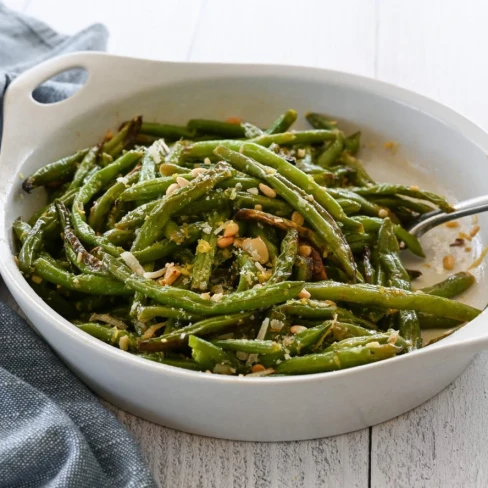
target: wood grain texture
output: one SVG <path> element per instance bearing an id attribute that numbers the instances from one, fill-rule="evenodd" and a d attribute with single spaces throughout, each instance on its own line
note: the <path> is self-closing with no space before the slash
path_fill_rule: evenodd
<path id="1" fill-rule="evenodd" d="M 373 428 L 372 449 L 371 486 L 403 488 L 416 487 L 486 487 L 488 483 L 488 470 L 486 462 L 488 454 L 488 437 L 487 433 L 488 409 L 488 353 L 480 354 L 463 375 L 437 396 L 409 413 Z"/>
<path id="2" fill-rule="evenodd" d="M 243 3 L 230 2 L 226 0 L 207 0 L 197 27 L 190 55 L 191 60 L 202 61 L 268 63 L 303 65 L 333 69 L 373 76 L 374 72 L 375 40 L 375 5 L 373 0 L 346 0 L 339 2 L 328 0 L 285 1 L 281 0 L 249 0 Z"/>
<path id="3" fill-rule="evenodd" d="M 401 0 L 378 1 L 378 31 L 377 76 L 381 79 L 407 88 L 435 99 L 460 112 L 488 130 L 488 119 L 486 86 L 488 86 L 488 66 L 480 55 L 488 43 L 488 31 L 486 27 L 488 5 L 485 0 L 470 0 L 461 4 L 453 0 L 414 0 L 406 2 Z"/>
<path id="4" fill-rule="evenodd" d="M 147 422 L 106 404 L 132 433 L 139 442 L 146 459 L 161 487 L 183 488 L 271 488 L 320 487 L 328 486 L 349 488 L 366 486 L 368 477 L 369 452 L 367 430 L 330 438 L 310 441 L 279 443 L 266 443 L 238 442 L 207 438 L 183 433 Z"/>

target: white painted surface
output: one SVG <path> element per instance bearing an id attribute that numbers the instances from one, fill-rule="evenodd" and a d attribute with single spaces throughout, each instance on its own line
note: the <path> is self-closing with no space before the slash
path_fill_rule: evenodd
<path id="1" fill-rule="evenodd" d="M 487 96 L 488 74 L 483 52 L 488 40 L 486 25 L 488 6 L 483 0 L 453 1 L 392 0 L 302 1 L 229 2 L 224 0 L 104 1 L 6 0 L 7 5 L 34 15 L 69 34 L 93 22 L 105 22 L 112 34 L 109 50 L 116 53 L 171 60 L 183 60 L 290 63 L 326 67 L 375 77 L 425 94 L 457 110 L 488 130 Z M 483 353 L 456 382 L 432 400 L 409 413 L 372 429 L 371 466 L 368 461 L 369 430 L 330 439 L 284 444 L 254 444 L 206 439 L 165 429 L 117 410 L 118 417 L 136 435 L 161 487 L 209 487 L 368 486 L 370 476 L 370 486 L 420 486 L 488 486 L 486 422 L 488 418 L 488 355 Z"/>

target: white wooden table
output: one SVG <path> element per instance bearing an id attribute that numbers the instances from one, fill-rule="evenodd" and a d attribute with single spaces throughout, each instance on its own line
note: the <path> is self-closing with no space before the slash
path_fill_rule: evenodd
<path id="1" fill-rule="evenodd" d="M 94 22 L 105 22 L 111 33 L 109 52 L 165 60 L 184 60 L 283 63 L 331 68 L 373 77 L 408 88 L 431 97 L 453 108 L 488 130 L 488 70 L 485 52 L 488 41 L 486 23 L 488 4 L 483 0 L 408 0 L 249 0 L 242 2 L 227 0 L 85 0 L 61 2 L 57 0 L 5 0 L 8 6 L 40 18 L 62 32 L 70 34 Z M 138 440 L 159 485 L 172 488 L 354 487 L 488 487 L 488 353 L 479 356 L 458 380 L 432 400 L 403 416 L 372 428 L 342 436 L 305 442 L 264 444 L 234 442 L 209 439 L 177 432 L 139 419 L 114 407 L 110 407 Z"/>

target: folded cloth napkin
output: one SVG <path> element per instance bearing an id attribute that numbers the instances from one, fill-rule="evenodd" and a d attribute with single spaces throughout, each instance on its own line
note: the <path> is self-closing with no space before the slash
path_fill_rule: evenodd
<path id="1" fill-rule="evenodd" d="M 154 482 L 142 458 L 137 444 L 117 420 L 59 359 L 25 321 L 4 303 L 0 303 L 0 487 L 36 487 L 40 486 L 77 488 L 134 487 L 155 487 Z M 94 25 L 72 37 L 59 35 L 44 24 L 9 10 L 0 3 L 0 107 L 7 84 L 23 70 L 54 55 L 77 50 L 104 50 L 108 33 L 102 25 Z M 38 90 L 37 97 L 44 102 L 59 100 L 76 88 L 72 85 L 80 79 L 58 79 Z"/>

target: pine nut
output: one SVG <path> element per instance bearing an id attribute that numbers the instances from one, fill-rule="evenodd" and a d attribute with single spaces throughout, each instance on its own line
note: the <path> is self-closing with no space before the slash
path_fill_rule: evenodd
<path id="1" fill-rule="evenodd" d="M 260 183 L 258 186 L 260 191 L 266 196 L 270 198 L 275 198 L 277 194 L 276 193 L 272 188 L 267 185 Z"/>
<path id="2" fill-rule="evenodd" d="M 252 373 L 256 373 L 262 371 L 264 371 L 266 368 L 262 365 L 258 363 L 259 364 L 254 364 L 251 369 Z"/>
<path id="3" fill-rule="evenodd" d="M 226 237 L 234 236 L 239 232 L 239 228 L 238 224 L 232 221 L 227 225 L 225 227 L 223 236 Z"/>
<path id="4" fill-rule="evenodd" d="M 302 226 L 304 223 L 304 218 L 299 212 L 295 211 L 294 211 L 291 217 L 291 220 L 296 224 L 300 226 Z"/>
<path id="5" fill-rule="evenodd" d="M 443 265 L 444 269 L 448 270 L 452 270 L 453 269 L 455 265 L 455 261 L 454 256 L 450 255 L 446 255 L 448 256 L 444 256 L 443 261 Z"/>
<path id="6" fill-rule="evenodd" d="M 207 170 L 204 168 L 198 167 L 191 170 L 190 173 L 193 177 L 197 177 L 202 174 L 206 172 Z"/>
<path id="7" fill-rule="evenodd" d="M 256 238 L 249 238 L 244 240 L 242 244 L 242 248 L 249 254 L 254 261 L 257 261 L 261 264 L 265 264 L 269 259 L 269 253 L 266 245 L 262 239 L 260 237 Z"/>
<path id="8" fill-rule="evenodd" d="M 234 240 L 234 237 L 232 236 L 221 236 L 217 241 L 217 246 L 220 248 L 225 248 L 233 244 Z"/>
<path id="9" fill-rule="evenodd" d="M 178 183 L 174 183 L 170 185 L 166 191 L 166 196 L 169 196 L 181 188 Z"/>
<path id="10" fill-rule="evenodd" d="M 306 289 L 302 289 L 298 295 L 299 298 L 303 298 L 308 299 L 312 296 L 311 295 Z"/>
<path id="11" fill-rule="evenodd" d="M 290 332 L 295 335 L 306 330 L 307 330 L 307 328 L 303 326 L 299 325 L 295 325 L 290 327 Z"/>
<path id="12" fill-rule="evenodd" d="M 384 218 L 388 217 L 389 214 L 387 209 L 382 208 L 382 209 L 379 210 L 378 215 L 380 218 Z"/>
<path id="13" fill-rule="evenodd" d="M 187 186 L 190 182 L 185 178 L 181 177 L 177 177 L 176 179 L 176 183 L 181 187 L 183 187 Z"/>

